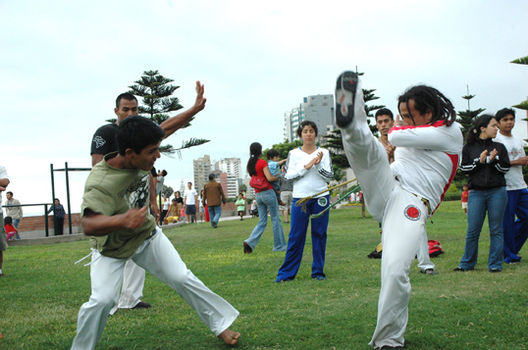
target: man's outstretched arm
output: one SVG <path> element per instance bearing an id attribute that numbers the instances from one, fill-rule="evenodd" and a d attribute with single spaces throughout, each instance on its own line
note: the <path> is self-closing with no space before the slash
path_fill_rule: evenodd
<path id="1" fill-rule="evenodd" d="M 177 130 L 183 126 L 195 115 L 205 108 L 206 99 L 204 96 L 204 85 L 197 81 L 196 84 L 196 88 L 197 96 L 194 105 L 189 109 L 175 116 L 168 119 L 159 125 L 165 132 L 165 139 L 172 134 Z"/>

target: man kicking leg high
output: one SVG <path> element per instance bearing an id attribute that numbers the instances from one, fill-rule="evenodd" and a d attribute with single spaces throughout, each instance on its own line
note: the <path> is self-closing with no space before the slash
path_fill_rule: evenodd
<path id="1" fill-rule="evenodd" d="M 367 207 L 372 216 L 383 225 L 382 239 L 383 249 L 381 268 L 381 286 L 378 307 L 377 324 L 370 345 L 377 349 L 396 349 L 404 346 L 404 335 L 408 318 L 408 304 L 411 288 L 409 280 L 410 267 L 424 237 L 426 220 L 439 205 L 455 174 L 462 146 L 462 134 L 458 125 L 454 124 L 456 116 L 452 103 L 436 89 L 422 85 L 411 87 L 398 98 L 398 107 L 404 125 L 394 127 L 389 134 L 389 142 L 396 147 L 393 164 L 389 164 L 386 151 L 373 135 L 368 127 L 360 81 L 355 72 L 344 72 L 338 77 L 336 89 L 336 122 L 341 129 L 344 148 L 349 162 L 363 190 Z"/>

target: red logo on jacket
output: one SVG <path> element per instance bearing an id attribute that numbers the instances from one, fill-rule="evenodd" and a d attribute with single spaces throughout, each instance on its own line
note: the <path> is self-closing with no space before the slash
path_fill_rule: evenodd
<path id="1" fill-rule="evenodd" d="M 419 220 L 421 213 L 419 209 L 416 206 L 412 205 L 408 205 L 404 210 L 404 214 L 406 218 L 410 220 L 415 221 Z"/>

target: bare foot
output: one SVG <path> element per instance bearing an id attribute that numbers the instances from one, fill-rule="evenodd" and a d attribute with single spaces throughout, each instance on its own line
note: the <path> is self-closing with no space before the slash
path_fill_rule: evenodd
<path id="1" fill-rule="evenodd" d="M 223 331 L 218 337 L 223 340 L 226 345 L 235 345 L 240 337 L 240 333 L 238 332 L 231 331 L 230 329 L 227 329 Z"/>

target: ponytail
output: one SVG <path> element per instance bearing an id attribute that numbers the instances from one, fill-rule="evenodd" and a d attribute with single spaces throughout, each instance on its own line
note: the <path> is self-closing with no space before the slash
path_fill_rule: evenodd
<path id="1" fill-rule="evenodd" d="M 262 147 L 260 143 L 256 142 L 255 142 L 250 145 L 250 157 L 247 164 L 247 171 L 251 176 L 256 175 L 256 171 L 255 167 L 257 162 L 259 158 L 262 153 Z"/>

